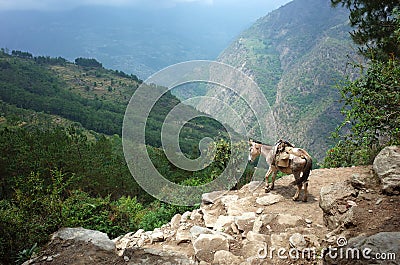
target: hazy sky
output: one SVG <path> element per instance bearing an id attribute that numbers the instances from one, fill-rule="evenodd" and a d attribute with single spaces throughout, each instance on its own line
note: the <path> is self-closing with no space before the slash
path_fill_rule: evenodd
<path id="1" fill-rule="evenodd" d="M 93 6 L 97 5 L 110 6 L 136 7 L 161 8 L 169 8 L 181 5 L 200 4 L 211 8 L 216 7 L 223 7 L 232 8 L 244 6 L 250 6 L 256 10 L 268 10 L 275 9 L 288 2 L 291 0 L 0 0 L 0 10 L 60 10 L 69 9 L 81 6 Z"/>

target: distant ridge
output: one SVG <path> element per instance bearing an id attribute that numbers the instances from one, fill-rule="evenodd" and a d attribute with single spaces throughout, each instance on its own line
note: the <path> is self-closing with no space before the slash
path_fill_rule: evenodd
<path id="1" fill-rule="evenodd" d="M 277 125 L 279 138 L 288 139 L 297 145 L 308 149 L 317 160 L 321 160 L 324 156 L 331 143 L 329 137 L 331 133 L 342 118 L 340 113 L 339 92 L 333 87 L 339 81 L 352 74 L 352 70 L 348 63 L 356 60 L 356 50 L 353 46 L 349 36 L 348 15 L 347 9 L 332 9 L 328 0 L 295 0 L 259 19 L 250 28 L 243 32 L 219 57 L 219 61 L 229 64 L 242 70 L 253 78 L 266 96 L 272 108 Z M 205 101 L 201 101 L 197 107 L 201 111 L 212 113 L 216 110 Z M 222 95 L 218 90 L 212 90 L 207 94 L 216 96 L 226 102 L 233 96 L 228 94 Z"/>

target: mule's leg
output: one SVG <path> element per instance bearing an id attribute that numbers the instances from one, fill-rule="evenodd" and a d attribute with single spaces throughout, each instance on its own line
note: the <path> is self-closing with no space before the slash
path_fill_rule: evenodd
<path id="1" fill-rule="evenodd" d="M 307 181 L 303 184 L 304 186 L 304 193 L 303 202 L 307 202 L 308 192 L 308 181 Z"/>
<path id="2" fill-rule="evenodd" d="M 300 192 L 302 188 L 303 184 L 298 184 L 297 186 L 297 190 L 293 198 L 292 197 L 293 201 L 297 201 L 299 197 Z"/>
<path id="3" fill-rule="evenodd" d="M 277 173 L 277 171 L 274 171 L 272 177 L 272 181 L 271 190 L 275 189 L 274 188 L 274 183 L 276 179 Z"/>
<path id="4" fill-rule="evenodd" d="M 273 171 L 272 172 L 272 167 L 271 165 L 265 176 L 266 185 L 265 186 L 265 192 L 269 192 L 271 190 L 269 184 L 269 177 Z"/>
<path id="5" fill-rule="evenodd" d="M 302 183 L 295 185 L 297 186 L 297 190 L 295 194 L 292 199 L 294 200 L 292 201 L 297 201 L 299 197 L 299 195 L 303 185 Z M 295 181 L 298 181 L 300 177 L 300 172 L 294 172 L 293 174 L 295 178 Z"/>

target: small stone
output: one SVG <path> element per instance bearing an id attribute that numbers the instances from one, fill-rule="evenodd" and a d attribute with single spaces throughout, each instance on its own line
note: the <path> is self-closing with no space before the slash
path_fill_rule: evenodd
<path id="1" fill-rule="evenodd" d="M 303 249 L 308 246 L 305 238 L 304 237 L 304 236 L 299 233 L 295 233 L 289 238 L 289 242 L 291 246 L 301 251 Z"/>
<path id="2" fill-rule="evenodd" d="M 264 209 L 262 208 L 258 208 L 256 212 L 256 214 L 261 214 L 262 213 Z"/>
<path id="3" fill-rule="evenodd" d="M 375 204 L 378 205 L 384 200 L 382 198 L 378 198 Z"/>
<path id="4" fill-rule="evenodd" d="M 182 215 L 181 217 L 181 214 L 177 214 L 171 219 L 170 224 L 172 229 L 176 229 L 179 228 L 180 223 Z"/>
<path id="5" fill-rule="evenodd" d="M 234 217 L 234 221 L 237 226 L 239 230 L 244 231 L 248 231 L 253 228 L 256 217 L 254 212 L 245 212 L 247 213 L 243 213 L 243 215 Z"/>
<path id="6" fill-rule="evenodd" d="M 326 242 L 331 243 L 335 243 L 336 241 L 336 236 L 330 236 L 332 237 L 328 237 L 326 240 Z"/>
<path id="7" fill-rule="evenodd" d="M 189 242 L 191 240 L 191 236 L 190 232 L 184 227 L 183 226 L 179 227 L 176 233 L 175 238 L 177 244 L 179 244 L 183 242 Z"/>
<path id="8" fill-rule="evenodd" d="M 47 257 L 46 261 L 49 262 L 53 261 L 53 257 L 52 256 L 48 256 L 50 257 Z"/>
<path id="9" fill-rule="evenodd" d="M 308 224 L 312 224 L 312 220 L 311 219 L 307 219 L 306 217 L 305 222 Z"/>
<path id="10" fill-rule="evenodd" d="M 343 214 L 344 213 L 346 212 L 348 208 L 347 207 L 346 205 L 338 205 L 338 209 L 339 213 Z"/>
<path id="11" fill-rule="evenodd" d="M 369 213 L 373 213 L 373 210 L 368 210 Z"/>
<path id="12" fill-rule="evenodd" d="M 198 209 L 193 211 L 192 212 L 190 218 L 190 219 L 194 221 L 198 221 L 202 220 L 203 216 L 203 214 L 202 214 L 200 209 Z"/>
<path id="13" fill-rule="evenodd" d="M 352 207 L 357 206 L 357 203 L 351 200 L 348 200 L 347 203 L 347 205 Z"/>
<path id="14" fill-rule="evenodd" d="M 188 211 L 182 214 L 180 222 L 183 223 L 188 222 L 186 221 L 190 220 L 191 212 Z"/>
<path id="15" fill-rule="evenodd" d="M 131 259 L 127 256 L 122 257 L 125 259 L 123 260 L 127 262 Z"/>
<path id="16" fill-rule="evenodd" d="M 235 234 L 239 234 L 240 232 L 238 229 L 236 224 L 235 223 L 231 223 L 231 228 L 233 233 Z"/>

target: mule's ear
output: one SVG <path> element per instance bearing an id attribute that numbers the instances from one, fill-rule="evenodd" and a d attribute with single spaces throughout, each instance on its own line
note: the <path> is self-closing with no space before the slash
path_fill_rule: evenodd
<path id="1" fill-rule="evenodd" d="M 250 138 L 248 142 L 250 146 L 251 145 L 253 144 L 253 140 L 251 139 Z"/>

